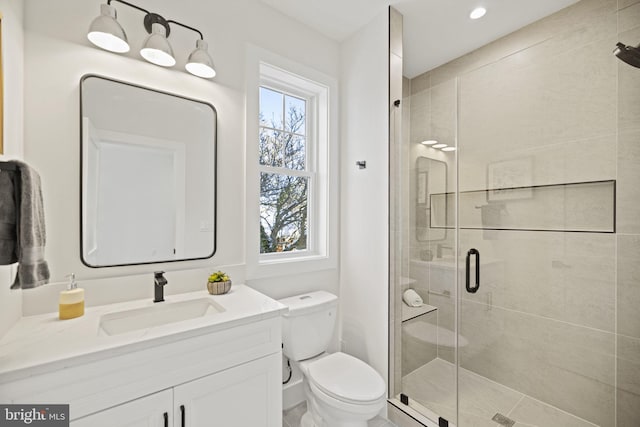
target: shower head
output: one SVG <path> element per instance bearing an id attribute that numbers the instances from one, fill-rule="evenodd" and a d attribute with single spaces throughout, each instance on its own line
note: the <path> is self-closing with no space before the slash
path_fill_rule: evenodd
<path id="1" fill-rule="evenodd" d="M 614 51 L 614 55 L 626 63 L 630 65 L 635 67 L 640 68 L 640 45 L 636 47 L 626 45 L 622 43 L 618 42 Z"/>

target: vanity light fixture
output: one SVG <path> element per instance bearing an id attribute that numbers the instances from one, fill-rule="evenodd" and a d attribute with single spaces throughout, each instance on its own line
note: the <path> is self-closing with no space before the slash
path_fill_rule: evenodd
<path id="1" fill-rule="evenodd" d="M 200 39 L 196 41 L 196 48 L 189 56 L 185 68 L 190 73 L 203 78 L 213 78 L 216 74 L 212 59 L 208 53 L 208 45 L 204 40 Z"/>
<path id="2" fill-rule="evenodd" d="M 101 14 L 91 22 L 87 37 L 95 45 L 110 52 L 124 53 L 129 51 L 129 44 L 124 30 L 117 21 L 117 12 L 110 2 L 115 1 L 145 13 L 143 24 L 149 34 L 140 51 L 141 56 L 146 60 L 154 64 L 165 67 L 172 67 L 177 63 L 171 46 L 168 40 L 171 30 L 171 23 L 197 33 L 200 37 L 196 42 L 196 48 L 189 56 L 185 67 L 188 72 L 201 78 L 213 78 L 216 74 L 211 57 L 207 51 L 208 47 L 201 32 L 197 29 L 173 20 L 167 20 L 162 16 L 123 0 L 107 0 L 106 4 L 101 4 Z"/>
<path id="3" fill-rule="evenodd" d="M 166 20 L 159 15 L 151 13 L 146 15 L 144 21 L 146 27 L 151 26 L 151 32 L 147 37 L 140 52 L 141 56 L 147 61 L 160 66 L 166 67 L 170 67 L 174 66 L 176 62 L 172 48 L 167 39 L 170 32 L 170 28 Z"/>
<path id="4" fill-rule="evenodd" d="M 443 148 L 444 148 L 448 146 L 448 145 L 443 143 L 439 143 L 431 146 L 433 147 L 431 148 L 438 148 L 436 149 Z"/>
<path id="5" fill-rule="evenodd" d="M 92 21 L 87 36 L 90 41 L 95 45 L 101 48 L 112 52 L 121 53 L 129 52 L 130 48 L 125 31 L 117 21 L 117 13 L 115 8 L 108 4 L 101 4 L 101 14 Z"/>
<path id="6" fill-rule="evenodd" d="M 425 140 L 420 143 L 427 146 L 432 146 L 439 143 L 435 140 Z"/>
<path id="7" fill-rule="evenodd" d="M 477 7 L 470 13 L 469 18 L 475 20 L 481 18 L 486 14 L 487 10 L 483 7 Z"/>

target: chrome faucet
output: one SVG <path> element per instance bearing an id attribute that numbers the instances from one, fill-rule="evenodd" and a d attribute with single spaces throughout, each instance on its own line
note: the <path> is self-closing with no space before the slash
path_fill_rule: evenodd
<path id="1" fill-rule="evenodd" d="M 153 302 L 155 303 L 164 301 L 164 287 L 168 282 L 166 278 L 162 275 L 166 272 L 162 271 L 155 271 L 154 274 L 154 298 Z"/>

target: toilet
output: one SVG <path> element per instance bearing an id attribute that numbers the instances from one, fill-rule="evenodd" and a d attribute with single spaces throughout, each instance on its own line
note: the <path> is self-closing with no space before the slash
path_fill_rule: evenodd
<path id="1" fill-rule="evenodd" d="M 319 291 L 278 300 L 289 308 L 288 313 L 283 314 L 283 351 L 290 361 L 298 365 L 304 377 L 303 382 L 307 404 L 307 412 L 302 416 L 301 427 L 366 427 L 368 420 L 374 418 L 384 406 L 386 401 L 386 388 L 384 380 L 373 368 L 357 358 L 341 352 L 326 353 L 335 326 L 338 298 L 329 292 Z"/>

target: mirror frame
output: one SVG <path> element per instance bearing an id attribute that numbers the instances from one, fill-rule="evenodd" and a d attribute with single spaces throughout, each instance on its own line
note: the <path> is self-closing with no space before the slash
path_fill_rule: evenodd
<path id="1" fill-rule="evenodd" d="M 432 216 L 431 212 L 432 206 L 432 194 L 428 192 L 428 188 L 424 188 L 427 193 L 425 196 L 425 203 L 418 203 L 420 195 L 418 193 L 420 185 L 419 184 L 421 171 L 418 165 L 421 159 L 426 159 L 432 161 L 438 162 L 443 164 L 445 173 L 445 193 L 448 185 L 448 163 L 442 160 L 436 159 L 423 155 L 416 157 L 416 172 L 415 176 L 416 182 L 415 229 L 415 237 L 417 242 L 432 242 L 443 241 L 447 239 L 448 232 L 447 231 L 448 227 L 432 227 L 431 220 Z M 418 230 L 420 206 L 426 206 L 429 213 L 427 216 L 427 223 L 426 227 L 429 229 L 438 230 L 444 230 L 444 237 L 435 239 L 424 238 L 420 238 L 420 234 Z M 449 208 L 446 198 L 445 201 L 445 218 L 447 217 Z M 436 195 L 440 193 L 432 193 Z"/>
<path id="2" fill-rule="evenodd" d="M 218 132 L 218 114 L 217 110 L 211 103 L 196 99 L 136 84 L 93 73 L 84 74 L 80 79 L 79 90 L 79 128 L 80 132 L 79 137 L 79 154 L 80 158 L 79 167 L 80 186 L 79 203 L 79 238 L 80 258 L 82 263 L 89 268 L 100 268 L 155 264 L 201 260 L 212 258 L 215 254 L 217 250 L 217 217 L 218 205 L 217 201 L 218 183 L 218 154 L 217 150 Z M 83 174 L 84 167 L 83 128 L 83 84 L 85 80 L 91 78 L 97 78 L 133 87 L 137 89 L 145 90 L 186 100 L 203 104 L 211 108 L 214 114 L 213 151 L 213 162 L 214 172 L 213 195 L 214 199 L 213 214 L 213 246 L 211 254 L 201 257 L 188 258 L 116 264 L 100 265 L 91 265 L 85 260 L 84 253 L 83 215 L 84 195 L 84 191 L 85 187 Z"/>

